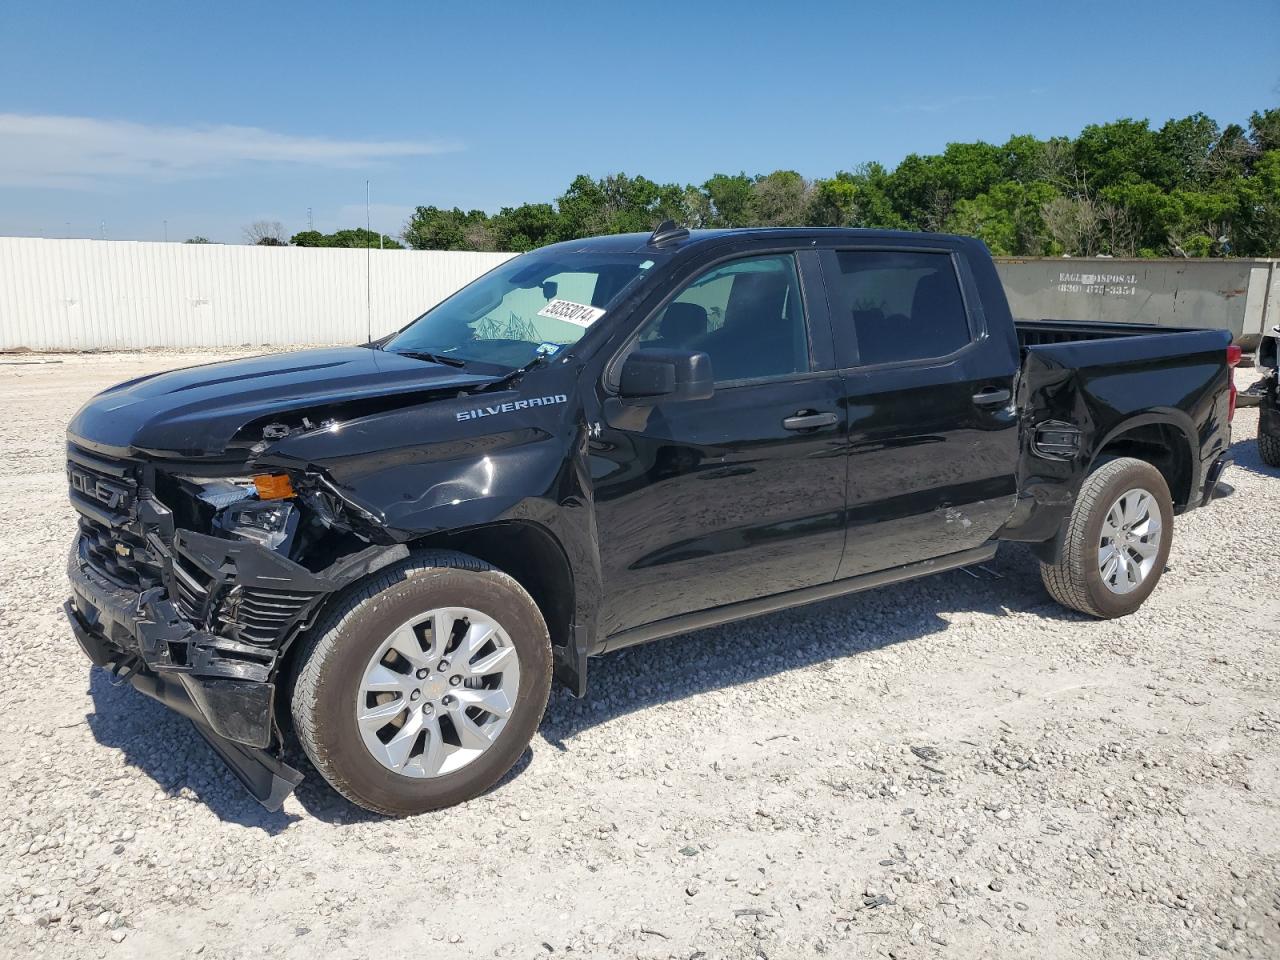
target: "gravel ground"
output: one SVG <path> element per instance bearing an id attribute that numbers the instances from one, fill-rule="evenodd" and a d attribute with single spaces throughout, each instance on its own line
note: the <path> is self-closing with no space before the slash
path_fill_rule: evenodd
<path id="1" fill-rule="evenodd" d="M 1178 522 L 1169 571 L 1139 615 L 1103 624 L 1063 611 L 1046 598 L 1027 552 L 1008 548 L 986 570 L 962 571 L 629 650 L 595 662 L 587 701 L 556 692 L 530 755 L 491 793 L 460 808 L 399 822 L 372 817 L 341 800 L 312 773 L 281 814 L 267 814 L 244 793 L 185 721 L 90 669 L 62 620 L 63 564 L 74 521 L 64 495 L 62 428 L 81 401 L 114 381 L 214 356 L 150 354 L 1 358 L 0 649 L 0 956 L 154 956 L 346 958 L 413 950 L 418 956 L 732 958 L 887 956 L 1120 957 L 1280 956 L 1280 704 L 1276 642 L 1280 480 L 1256 456 L 1256 410 L 1239 412 L 1231 496 Z"/>

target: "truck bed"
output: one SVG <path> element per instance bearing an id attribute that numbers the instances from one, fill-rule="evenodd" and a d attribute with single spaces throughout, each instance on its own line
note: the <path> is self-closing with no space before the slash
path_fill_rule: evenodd
<path id="1" fill-rule="evenodd" d="M 1225 330 L 1183 329 L 1138 324 L 1014 321 L 1022 361 L 1017 401 L 1026 420 L 1076 434 L 1075 447 L 1056 453 L 1035 449 L 1038 434 L 1027 435 L 1019 471 L 1023 495 L 1036 505 L 1007 537 L 1037 541 L 1053 536 L 1070 509 L 1072 496 L 1062 497 L 1063 491 L 1077 489 L 1095 456 L 1122 431 L 1129 431 L 1129 452 L 1140 451 L 1145 459 L 1163 465 L 1172 479 L 1171 492 L 1178 509 L 1197 505 L 1208 470 L 1228 444 L 1230 366 L 1226 357 L 1231 334 Z M 1152 426 L 1133 427 L 1144 419 L 1152 420 Z"/>
<path id="2" fill-rule="evenodd" d="M 1216 361 L 1230 342 L 1230 334 L 1220 330 L 1178 328 L 1155 325 L 1038 320 L 1013 322 L 1025 371 L 1029 354 L 1056 368 L 1096 368 L 1102 366 L 1133 370 L 1141 369 L 1151 362 L 1177 360 L 1188 361 L 1201 355 L 1213 355 Z"/>
<path id="3" fill-rule="evenodd" d="M 1181 328 L 1150 324 L 1137 324 L 1106 322 L 1085 322 L 1042 319 L 1038 320 L 1014 320 L 1020 348 L 1031 346 L 1100 340 L 1108 340 L 1118 338 L 1194 332 L 1191 328 Z"/>

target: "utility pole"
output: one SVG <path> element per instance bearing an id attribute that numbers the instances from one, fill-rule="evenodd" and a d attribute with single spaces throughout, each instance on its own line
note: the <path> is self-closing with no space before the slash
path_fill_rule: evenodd
<path id="1" fill-rule="evenodd" d="M 307 213 L 308 231 L 314 231 L 313 214 L 312 207 L 309 206 L 307 209 Z"/>
<path id="2" fill-rule="evenodd" d="M 164 228 L 164 242 L 168 243 L 168 236 L 167 219 L 163 220 Z"/>

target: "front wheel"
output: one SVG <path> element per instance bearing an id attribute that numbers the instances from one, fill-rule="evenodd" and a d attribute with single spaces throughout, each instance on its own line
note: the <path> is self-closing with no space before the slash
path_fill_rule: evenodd
<path id="1" fill-rule="evenodd" d="M 338 792 L 367 810 L 390 815 L 410 815 L 457 804 L 484 792 L 513 766 L 537 729 L 549 696 L 552 661 L 547 627 L 536 604 L 516 580 L 478 559 L 457 552 L 415 555 L 356 586 L 316 629 L 300 655 L 291 706 L 297 736 L 313 765 Z"/>
<path id="2" fill-rule="evenodd" d="M 1106 463 L 1085 478 L 1065 530 L 1057 563 L 1040 565 L 1042 579 L 1049 593 L 1059 603 L 1092 616 L 1109 619 L 1135 612 L 1153 591 L 1165 568 L 1172 540 L 1173 504 L 1163 475 L 1149 463 L 1132 458 L 1121 458 Z"/>

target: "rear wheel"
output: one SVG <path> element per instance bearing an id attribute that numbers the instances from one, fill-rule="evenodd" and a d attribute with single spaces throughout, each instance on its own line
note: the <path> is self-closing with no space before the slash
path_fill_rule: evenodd
<path id="1" fill-rule="evenodd" d="M 1280 467 L 1280 437 L 1273 435 L 1259 432 L 1257 439 L 1259 451 L 1262 459 L 1269 467 Z"/>
<path id="2" fill-rule="evenodd" d="M 1061 604 L 1096 617 L 1113 619 L 1137 610 L 1154 589 L 1163 572 L 1171 546 L 1173 505 L 1164 477 L 1151 464 L 1132 458 L 1121 458 L 1107 462 L 1085 478 L 1065 530 L 1058 563 L 1040 565 L 1042 579 L 1048 591 Z"/>
<path id="3" fill-rule="evenodd" d="M 384 814 L 407 815 L 453 805 L 481 794 L 512 767 L 536 731 L 549 695 L 552 661 L 547 627 L 535 603 L 514 579 L 483 562 L 463 554 L 444 552 L 414 556 L 358 585 L 317 629 L 301 653 L 291 709 L 299 741 L 313 764 L 334 788 L 361 807 Z"/>

